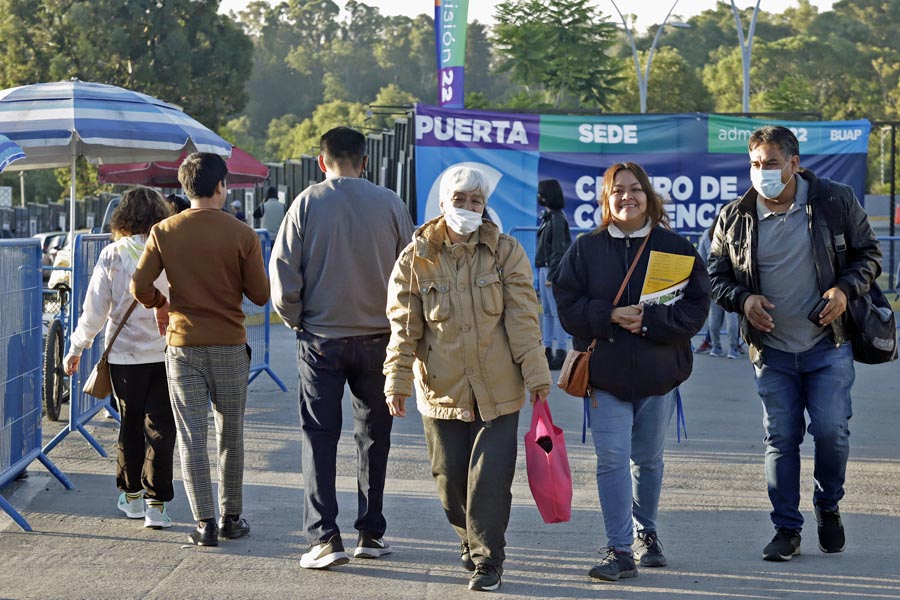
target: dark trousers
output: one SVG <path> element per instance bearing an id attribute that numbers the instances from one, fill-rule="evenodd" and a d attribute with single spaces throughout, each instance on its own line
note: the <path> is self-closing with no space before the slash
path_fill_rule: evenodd
<path id="1" fill-rule="evenodd" d="M 469 546 L 473 562 L 501 566 L 505 558 L 505 533 L 509 520 L 512 500 L 511 487 L 515 472 L 519 412 L 495 418 L 488 425 L 478 417 L 472 422 L 422 417 L 424 429 L 433 475 L 441 502 L 448 520 L 463 543 Z"/>
<path id="2" fill-rule="evenodd" d="M 167 502 L 173 500 L 173 459 L 176 436 L 175 424 L 169 397 L 165 362 L 127 365 L 110 364 L 110 374 L 115 398 L 121 418 L 117 447 L 117 486 L 122 491 L 134 493 L 144 490 L 146 499 Z"/>
<path id="3" fill-rule="evenodd" d="M 337 449 L 342 427 L 342 399 L 346 383 L 350 387 L 354 417 L 354 437 L 357 447 L 358 510 L 354 528 L 369 532 L 377 538 L 383 537 L 386 527 L 383 511 L 383 496 L 393 419 L 390 415 L 383 392 L 385 380 L 382 371 L 389 334 L 328 339 L 303 332 L 298 337 L 299 407 L 302 436 L 302 462 L 305 496 L 304 527 L 311 542 L 326 541 L 339 531 L 336 522 L 338 507 L 336 491 L 336 469 Z"/>

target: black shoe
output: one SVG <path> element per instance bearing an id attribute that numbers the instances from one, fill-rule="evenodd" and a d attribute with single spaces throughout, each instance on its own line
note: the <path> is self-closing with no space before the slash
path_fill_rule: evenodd
<path id="1" fill-rule="evenodd" d="M 460 562 L 465 570 L 471 572 L 476 570 L 476 566 L 474 562 L 471 557 L 469 545 L 462 543 L 460 551 Z"/>
<path id="2" fill-rule="evenodd" d="M 791 560 L 795 556 L 800 554 L 801 537 L 800 531 L 796 529 L 778 528 L 775 535 L 772 540 L 765 548 L 763 552 L 763 559 L 769 561 L 783 562 Z"/>
<path id="3" fill-rule="evenodd" d="M 189 541 L 195 545 L 202 546 L 218 546 L 218 527 L 215 522 L 205 522 L 201 521 L 198 525 L 196 529 L 189 534 Z"/>
<path id="4" fill-rule="evenodd" d="M 360 531 L 357 544 L 353 556 L 356 558 L 377 558 L 392 553 L 392 549 L 386 541 L 382 537 L 376 538 L 372 533 L 365 531 Z"/>
<path id="5" fill-rule="evenodd" d="M 307 552 L 302 555 L 300 561 L 300 567 L 310 569 L 323 569 L 348 563 L 350 559 L 345 551 L 340 534 L 335 534 L 326 542 L 320 542 L 319 544 L 311 545 Z"/>
<path id="6" fill-rule="evenodd" d="M 219 530 L 218 537 L 224 539 L 234 539 L 242 537 L 250 533 L 250 526 L 246 519 L 239 516 L 235 517 L 225 515 L 219 520 Z"/>
<path id="7" fill-rule="evenodd" d="M 658 539 L 656 532 L 639 532 L 632 545 L 634 559 L 642 566 L 647 567 L 663 567 L 667 565 L 667 561 L 662 551 L 662 546 Z"/>
<path id="8" fill-rule="evenodd" d="M 606 554 L 599 564 L 590 569 L 589 574 L 590 577 L 607 581 L 617 581 L 622 578 L 633 578 L 638 576 L 634 558 L 631 553 L 616 551 L 611 547 L 600 550 Z"/>
<path id="9" fill-rule="evenodd" d="M 818 545 L 821 551 L 825 553 L 838 553 L 843 551 L 846 544 L 844 528 L 842 522 L 839 512 L 837 508 L 833 511 L 820 510 L 816 507 L 815 512 L 818 528 Z"/>
<path id="10" fill-rule="evenodd" d="M 468 588 L 474 591 L 493 591 L 499 588 L 501 584 L 502 567 L 483 563 L 475 566 L 475 571 L 469 581 Z"/>
<path id="11" fill-rule="evenodd" d="M 552 371 L 552 367 L 554 360 L 553 349 L 550 347 L 545 347 L 545 354 L 548 364 Z"/>

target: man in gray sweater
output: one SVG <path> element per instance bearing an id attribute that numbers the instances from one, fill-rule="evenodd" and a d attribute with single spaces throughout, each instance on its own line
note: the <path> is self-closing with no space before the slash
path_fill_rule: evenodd
<path id="1" fill-rule="evenodd" d="M 296 197 L 274 242 L 270 264 L 272 303 L 277 313 L 298 335 L 299 396 L 305 500 L 304 524 L 311 546 L 299 561 L 302 568 L 325 568 L 349 562 L 337 525 L 336 466 L 337 446 L 341 432 L 343 387 L 349 382 L 355 419 L 355 438 L 358 448 L 358 516 L 353 526 L 359 531 L 354 557 L 376 558 L 392 551 L 383 538 L 386 527 L 382 506 L 392 422 L 383 392 L 385 379 L 382 370 L 390 329 L 386 314 L 387 281 L 399 252 L 410 242 L 414 227 L 408 211 L 398 195 L 363 178 L 367 163 L 365 136 L 351 129 L 342 126 L 326 132 L 320 139 L 319 165 L 327 180 L 309 187 Z"/>

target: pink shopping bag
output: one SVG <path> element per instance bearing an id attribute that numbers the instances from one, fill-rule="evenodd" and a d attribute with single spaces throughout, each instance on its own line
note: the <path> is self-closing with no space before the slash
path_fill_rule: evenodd
<path id="1" fill-rule="evenodd" d="M 533 407 L 531 427 L 524 437 L 528 481 L 534 500 L 545 523 L 568 522 L 571 516 L 572 480 L 568 460 L 563 431 L 553 423 L 548 403 L 539 401 Z"/>

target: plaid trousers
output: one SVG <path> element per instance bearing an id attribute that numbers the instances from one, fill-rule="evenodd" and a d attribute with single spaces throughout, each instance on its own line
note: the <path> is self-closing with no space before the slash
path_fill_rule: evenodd
<path id="1" fill-rule="evenodd" d="M 215 421 L 218 459 L 219 505 L 221 515 L 236 515 L 242 513 L 242 487 L 244 463 L 243 421 L 246 401 L 250 360 L 246 345 L 170 347 L 166 349 L 166 365 L 170 395 L 177 428 L 177 436 L 184 483 L 193 515 L 196 520 L 216 518 L 207 446 L 209 404 L 211 400 Z"/>

